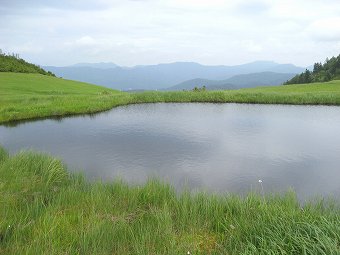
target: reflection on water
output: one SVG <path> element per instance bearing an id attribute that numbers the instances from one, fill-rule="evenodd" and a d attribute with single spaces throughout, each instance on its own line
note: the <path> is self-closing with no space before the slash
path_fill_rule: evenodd
<path id="1" fill-rule="evenodd" d="M 301 199 L 317 196 L 340 196 L 340 107 L 316 106 L 251 105 L 229 104 L 146 104 L 121 107 L 96 115 L 21 123 L 11 126 L 0 126 L 0 143 L 12 152 L 27 148 L 48 152 L 62 158 L 71 168 L 78 171 L 83 170 L 89 178 L 109 180 L 118 176 L 131 183 L 142 183 L 149 177 L 160 177 L 180 189 L 184 185 L 194 189 L 222 192 L 234 192 L 242 194 L 251 190 L 259 189 L 258 180 L 262 178 L 265 192 L 280 192 L 292 187 Z"/>

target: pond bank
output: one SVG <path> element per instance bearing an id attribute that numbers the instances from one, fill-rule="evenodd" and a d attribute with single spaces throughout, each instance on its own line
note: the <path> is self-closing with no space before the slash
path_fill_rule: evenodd
<path id="1" fill-rule="evenodd" d="M 323 105 L 340 105 L 340 80 L 324 83 L 320 83 L 301 85 L 295 85 L 279 86 L 223 91 L 205 91 L 201 92 L 185 91 L 157 92 L 127 93 L 85 83 L 36 74 L 0 73 L 0 123 L 29 119 L 49 117 L 57 117 L 77 114 L 92 113 L 108 110 L 117 106 L 130 104 L 149 103 L 177 103 L 181 102 L 232 103 L 269 104 Z"/>
<path id="2" fill-rule="evenodd" d="M 16 155 L 9 156 L 7 152 L 0 148 L 0 252 L 10 254 L 127 254 L 185 254 L 189 251 L 194 254 L 340 254 L 340 206 L 322 200 L 314 201 L 301 207 L 292 191 L 280 196 L 262 196 L 258 194 L 250 194 L 244 198 L 231 195 L 192 194 L 188 192 L 176 193 L 172 187 L 153 179 L 143 185 L 129 186 L 119 180 L 113 183 L 89 183 L 82 176 L 69 173 L 65 165 L 53 157 L 32 152 L 22 152 Z"/>

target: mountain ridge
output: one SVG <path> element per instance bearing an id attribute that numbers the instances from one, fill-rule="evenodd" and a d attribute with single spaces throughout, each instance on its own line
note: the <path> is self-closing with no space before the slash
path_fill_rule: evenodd
<path id="1" fill-rule="evenodd" d="M 198 78 L 213 80 L 223 80 L 239 74 L 246 74 L 260 72 L 269 72 L 277 70 L 281 73 L 298 73 L 304 70 L 305 68 L 295 66 L 291 64 L 279 64 L 272 61 L 257 61 L 249 63 L 233 66 L 226 66 L 222 65 L 210 66 L 192 62 L 185 62 L 163 63 L 155 65 L 147 65 L 131 67 L 123 67 L 119 66 L 112 68 L 105 69 L 101 68 L 96 68 L 89 66 L 76 66 L 57 67 L 51 66 L 45 66 L 44 68 L 64 78 L 86 82 L 104 86 L 111 88 L 124 90 L 135 89 L 150 89 L 148 90 L 164 89 L 178 84 L 187 80 Z"/>
<path id="2" fill-rule="evenodd" d="M 270 85 L 275 86 L 282 84 L 296 75 L 295 73 L 286 73 L 264 72 L 257 73 L 245 74 L 236 75 L 224 80 L 212 80 L 196 78 L 197 79 L 188 80 L 171 87 L 170 87 L 165 90 L 190 90 L 196 87 L 201 87 L 205 86 L 208 90 L 221 89 L 230 89 L 249 88 L 259 86 L 266 86 Z"/>

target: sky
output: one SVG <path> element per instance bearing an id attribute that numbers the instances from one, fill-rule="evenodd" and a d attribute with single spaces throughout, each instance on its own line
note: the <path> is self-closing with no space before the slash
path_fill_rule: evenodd
<path id="1" fill-rule="evenodd" d="M 260 60 L 268 60 L 280 63 L 292 63 L 299 66 L 308 66 L 316 62 L 323 62 L 326 58 L 340 54 L 340 0 L 136 0 L 0 0 L 0 47 L 1 51 L 18 53 L 22 58 L 40 65 L 64 66 L 82 62 L 112 62 L 124 66 L 144 65 L 182 61 L 196 62 L 208 65 L 235 65 Z"/>

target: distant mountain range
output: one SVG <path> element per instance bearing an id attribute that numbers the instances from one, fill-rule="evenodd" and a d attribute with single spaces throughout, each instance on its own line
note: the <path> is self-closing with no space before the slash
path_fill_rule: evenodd
<path id="1" fill-rule="evenodd" d="M 190 90 L 196 87 L 201 87 L 205 86 L 208 90 L 227 89 L 252 88 L 250 87 L 264 86 L 273 85 L 271 86 L 280 85 L 290 79 L 296 75 L 295 73 L 286 73 L 264 72 L 247 74 L 236 75 L 228 79 L 222 80 L 217 80 L 199 79 L 201 78 L 188 80 L 166 89 L 167 90 Z"/>
<path id="2" fill-rule="evenodd" d="M 139 90 L 143 89 L 148 90 L 165 89 L 193 79 L 220 80 L 222 83 L 217 82 L 217 85 L 225 84 L 226 80 L 236 75 L 247 74 L 261 73 L 266 72 L 276 73 L 295 74 L 302 72 L 306 69 L 290 64 L 280 64 L 270 61 L 257 61 L 255 62 L 233 66 L 208 66 L 190 62 L 179 62 L 164 64 L 129 67 L 122 67 L 118 66 L 113 63 L 82 63 L 71 66 L 62 67 L 44 66 L 45 69 L 54 73 L 58 76 L 68 79 L 76 80 L 105 86 L 116 89 L 125 90 Z M 269 85 L 264 83 L 265 77 L 263 82 L 258 78 L 251 84 Z M 259 76 L 268 77 L 268 75 L 263 75 L 259 74 Z M 234 85 L 241 87 L 239 83 Z M 250 84 L 248 80 L 247 84 Z"/>

